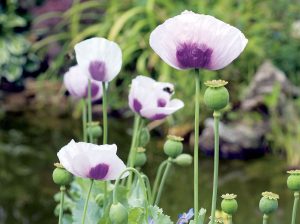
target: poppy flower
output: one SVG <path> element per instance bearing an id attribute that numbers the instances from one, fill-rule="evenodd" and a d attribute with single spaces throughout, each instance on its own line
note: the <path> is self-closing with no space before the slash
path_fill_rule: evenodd
<path id="1" fill-rule="evenodd" d="M 70 69 L 64 75 L 64 84 L 71 95 L 72 96 L 77 99 L 86 98 L 88 97 L 88 78 L 86 74 L 87 71 L 86 71 L 77 65 L 70 67 Z M 91 96 L 92 100 L 97 100 L 101 98 L 102 96 L 102 86 L 101 82 L 93 80 L 91 80 Z"/>
<path id="2" fill-rule="evenodd" d="M 237 58 L 244 49 L 248 41 L 240 30 L 213 17 L 208 15 L 197 14 L 190 11 L 184 11 L 183 13 L 167 20 L 153 31 L 150 36 L 150 45 L 153 49 L 166 63 L 175 68 L 180 70 L 191 69 L 199 69 L 218 70 L 223 68 L 232 62 L 236 58 Z"/>
<path id="3" fill-rule="evenodd" d="M 95 37 L 90 39 L 85 40 L 75 45 L 75 50 L 77 63 L 84 69 L 86 69 L 90 78 L 95 80 L 104 82 L 108 82 L 112 80 L 117 76 L 121 69 L 122 61 L 122 53 L 120 47 L 114 42 L 108 40 L 104 38 Z"/>
<path id="4" fill-rule="evenodd" d="M 139 76 L 132 80 L 129 96 L 129 105 L 132 110 L 142 116 L 151 120 L 157 120 L 162 119 L 171 114 L 182 108 L 184 104 L 181 100 L 177 99 L 171 99 L 174 92 L 174 88 L 173 84 L 169 83 L 162 82 L 158 82 L 148 77 L 143 76 Z"/>
<path id="5" fill-rule="evenodd" d="M 63 167 L 68 171 L 74 175 L 80 177 L 84 178 L 88 178 L 98 180 L 113 180 L 117 179 L 122 172 L 126 169 L 126 167 L 122 160 L 116 155 L 117 150 L 117 146 L 115 144 L 111 145 L 97 145 L 90 143 L 80 142 L 76 143 L 73 139 L 72 141 L 62 148 L 60 150 L 57 154 L 60 162 Z M 123 174 L 122 178 L 126 177 L 129 174 Z"/>

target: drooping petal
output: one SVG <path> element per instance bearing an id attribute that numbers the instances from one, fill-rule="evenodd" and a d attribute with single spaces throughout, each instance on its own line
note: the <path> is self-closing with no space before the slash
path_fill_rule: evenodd
<path id="1" fill-rule="evenodd" d="M 177 99 L 172 99 L 168 104 L 163 107 L 162 107 L 146 108 L 141 110 L 141 115 L 149 119 L 153 120 L 157 120 L 164 119 L 164 118 L 180 109 L 184 106 L 184 104 L 181 100 Z"/>
<path id="2" fill-rule="evenodd" d="M 89 76 L 93 79 L 100 81 L 108 82 L 115 78 L 121 70 L 122 60 L 122 53 L 120 47 L 114 42 L 108 40 L 104 38 L 96 37 L 89 39 L 85 40 L 75 45 L 75 49 L 76 57 L 78 64 L 89 71 Z"/>
<path id="3" fill-rule="evenodd" d="M 153 31 L 150 36 L 150 45 L 157 54 L 169 65 L 177 69 L 181 69 L 202 68 L 212 70 L 217 70 L 226 66 L 234 60 L 244 49 L 247 43 L 247 40 L 241 31 L 236 28 L 217 19 L 211 16 L 198 14 L 188 11 L 184 11 L 183 13 L 167 20 Z"/>

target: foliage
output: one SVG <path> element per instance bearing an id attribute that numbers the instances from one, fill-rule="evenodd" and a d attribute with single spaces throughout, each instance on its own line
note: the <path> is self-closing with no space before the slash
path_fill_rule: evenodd
<path id="1" fill-rule="evenodd" d="M 1 33 L 0 38 L 0 81 L 4 76 L 9 82 L 13 82 L 21 78 L 24 70 L 31 72 L 35 71 L 38 67 L 39 59 L 32 53 L 28 53 L 30 48 L 30 44 L 25 35 L 20 30 L 24 29 L 27 25 L 26 19 L 17 14 L 16 7 L 16 2 L 13 0 L 8 0 L 5 6 L 0 6 L 0 29 Z"/>

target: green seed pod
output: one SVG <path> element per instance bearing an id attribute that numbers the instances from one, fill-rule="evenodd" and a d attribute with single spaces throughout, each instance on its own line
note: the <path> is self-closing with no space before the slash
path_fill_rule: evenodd
<path id="1" fill-rule="evenodd" d="M 265 192 L 263 193 L 262 194 L 263 197 L 262 197 L 259 203 L 259 208 L 262 213 L 268 215 L 274 212 L 278 207 L 278 203 L 279 195 L 275 194 L 271 192 Z"/>
<path id="2" fill-rule="evenodd" d="M 236 212 L 238 208 L 238 204 L 236 200 L 236 195 L 232 194 L 226 194 L 221 196 L 223 199 L 221 203 L 221 207 L 224 212 L 230 215 L 232 215 Z"/>
<path id="3" fill-rule="evenodd" d="M 87 126 L 87 133 L 88 135 L 92 135 L 94 139 L 95 138 L 99 138 L 102 134 L 102 129 L 100 125 L 99 126 L 99 122 L 90 122 L 92 123 L 88 123 Z"/>
<path id="4" fill-rule="evenodd" d="M 139 136 L 139 146 L 144 147 L 149 143 L 150 139 L 150 133 L 148 129 L 148 128 L 145 127 L 141 129 Z"/>
<path id="5" fill-rule="evenodd" d="M 168 138 L 164 145 L 164 151 L 166 155 L 172 158 L 175 158 L 182 153 L 183 149 L 183 143 L 182 145 L 183 138 L 175 136 L 170 135 L 166 138 Z"/>
<path id="6" fill-rule="evenodd" d="M 228 82 L 221 80 L 211 80 L 213 81 L 209 81 L 205 82 L 205 85 L 208 86 L 204 94 L 204 101 L 206 105 L 207 106 L 212 109 L 216 111 L 218 111 L 224 108 L 228 105 L 229 101 L 229 94 L 228 90 L 224 87 Z"/>
<path id="7" fill-rule="evenodd" d="M 54 170 L 52 175 L 54 183 L 55 183 L 61 186 L 67 185 L 71 183 L 73 178 L 72 174 L 70 173 L 66 170 L 59 164 L 55 164 L 56 168 Z"/>
<path id="8" fill-rule="evenodd" d="M 192 164 L 193 158 L 191 155 L 187 154 L 181 154 L 178 156 L 172 161 L 176 162 L 174 163 L 180 166 L 188 166 Z"/>
<path id="9" fill-rule="evenodd" d="M 141 147 L 140 146 L 137 150 L 135 161 L 135 162 L 134 166 L 137 167 L 141 167 L 146 163 L 147 159 L 146 152 L 145 154 L 145 149 Z"/>
<path id="10" fill-rule="evenodd" d="M 290 174 L 290 175 L 287 180 L 287 185 L 290 190 L 295 191 L 300 191 L 300 170 L 293 170 L 286 172 Z"/>
<path id="11" fill-rule="evenodd" d="M 103 206 L 104 202 L 104 195 L 102 194 L 98 194 L 95 199 L 96 202 L 100 207 Z"/>
<path id="12" fill-rule="evenodd" d="M 112 203 L 109 213 L 110 220 L 111 220 L 113 224 L 127 224 L 128 222 L 128 213 L 126 209 L 122 204 L 118 202 L 119 203 L 113 204 Z"/>

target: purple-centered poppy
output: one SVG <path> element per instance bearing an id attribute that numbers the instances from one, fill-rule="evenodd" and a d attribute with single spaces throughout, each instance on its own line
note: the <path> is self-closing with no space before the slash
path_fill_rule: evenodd
<path id="1" fill-rule="evenodd" d="M 90 78 L 99 81 L 108 82 L 112 80 L 117 76 L 121 69 L 122 61 L 122 53 L 120 47 L 114 42 L 108 40 L 104 38 L 96 37 L 89 39 L 85 40 L 75 45 L 75 50 L 77 63 L 84 69 L 86 69 Z"/>
<path id="2" fill-rule="evenodd" d="M 169 83 L 162 82 L 158 82 L 148 77 L 143 76 L 139 76 L 132 80 L 129 96 L 129 105 L 131 109 L 135 112 L 148 119 L 153 120 L 159 120 L 164 118 L 182 108 L 184 104 L 181 100 L 177 99 L 171 99 L 174 92 L 174 88 L 173 84 Z"/>
<path id="3" fill-rule="evenodd" d="M 208 15 L 197 14 L 190 11 L 184 11 L 183 13 L 167 20 L 153 31 L 150 36 L 150 45 L 153 49 L 166 63 L 175 68 L 180 70 L 191 69 L 201 69 L 216 70 L 221 69 L 228 65 L 236 58 L 237 58 L 244 49 L 248 41 L 240 30 L 213 17 Z"/>
<path id="4" fill-rule="evenodd" d="M 192 207 L 188 212 L 189 213 L 186 213 L 180 214 L 178 218 L 179 218 L 176 224 L 188 224 L 190 219 L 192 219 L 194 215 L 194 211 Z"/>
<path id="5" fill-rule="evenodd" d="M 126 167 L 122 160 L 116 155 L 117 150 L 117 146 L 115 144 L 111 145 L 97 145 L 90 143 L 80 142 L 76 143 L 73 139 L 72 141 L 62 148 L 57 154 L 60 162 L 64 168 L 74 175 L 80 177 L 84 178 L 88 178 L 98 180 L 113 180 L 117 179 L 122 172 L 126 169 Z M 129 174 L 125 173 L 122 177 L 123 178 Z"/>
<path id="6" fill-rule="evenodd" d="M 88 97 L 88 77 L 85 70 L 81 68 L 77 65 L 70 67 L 69 71 L 64 74 L 64 84 L 71 95 L 72 96 L 77 99 L 86 98 Z M 92 100 L 97 100 L 101 98 L 102 96 L 102 86 L 101 82 L 93 80 L 91 80 L 91 96 Z"/>

